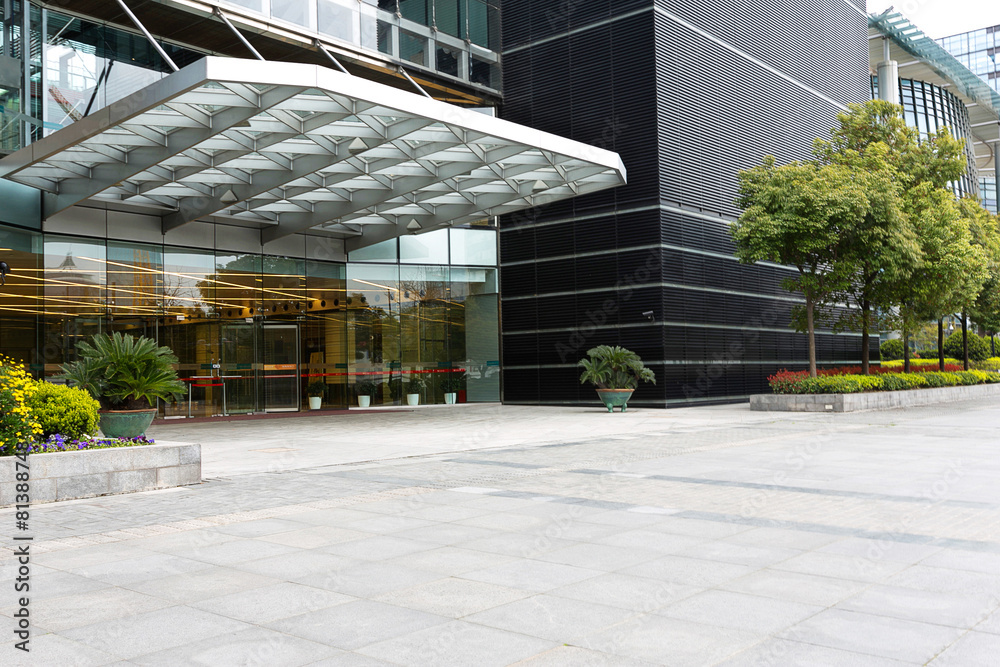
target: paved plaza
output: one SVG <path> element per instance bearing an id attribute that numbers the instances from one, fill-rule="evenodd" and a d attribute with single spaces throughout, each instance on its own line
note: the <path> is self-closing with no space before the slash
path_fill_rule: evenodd
<path id="1" fill-rule="evenodd" d="M 970 401 L 937 407 L 842 415 L 751 413 L 746 405 L 607 413 L 600 409 L 468 406 L 243 422 L 157 425 L 150 433 L 160 441 L 202 442 L 205 481 L 198 486 L 32 507 L 31 655 L 13 650 L 14 565 L 7 551 L 2 570 L 0 665 L 390 665 L 523 666 L 686 665 L 996 665 L 1000 654 L 1000 412 L 993 401 Z M 4 536 L 13 531 L 13 511 L 1 510 Z"/>

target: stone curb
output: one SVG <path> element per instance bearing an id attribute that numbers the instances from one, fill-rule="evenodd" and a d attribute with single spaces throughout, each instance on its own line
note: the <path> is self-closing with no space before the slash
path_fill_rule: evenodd
<path id="1" fill-rule="evenodd" d="M 848 394 L 759 394 L 750 396 L 750 409 L 756 411 L 811 412 L 850 412 L 893 409 L 927 405 L 963 400 L 979 399 L 996 396 L 1000 398 L 1000 383 L 980 385 Z"/>
<path id="2" fill-rule="evenodd" d="M 155 444 L 132 447 L 37 454 L 28 455 L 29 475 L 29 497 L 32 504 L 151 490 L 201 483 L 201 444 Z M 24 471 L 16 466 L 18 458 L 12 457 L 0 457 L 0 508 L 15 505 L 17 493 L 16 473 Z"/>

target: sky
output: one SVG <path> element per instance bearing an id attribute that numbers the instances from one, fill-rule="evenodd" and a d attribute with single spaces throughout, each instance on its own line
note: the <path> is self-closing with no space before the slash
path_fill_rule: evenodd
<path id="1" fill-rule="evenodd" d="M 868 0 L 868 12 L 880 13 L 891 5 L 898 11 L 902 13 L 927 35 L 935 39 L 990 26 L 1000 25 L 1000 0 L 895 0 Z"/>

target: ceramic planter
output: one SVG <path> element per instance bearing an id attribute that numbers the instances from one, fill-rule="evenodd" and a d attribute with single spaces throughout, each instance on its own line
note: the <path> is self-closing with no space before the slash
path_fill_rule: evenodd
<path id="1" fill-rule="evenodd" d="M 444 395 L 444 400 L 446 404 L 455 404 L 457 401 L 457 392 L 445 392 Z"/>
<path id="2" fill-rule="evenodd" d="M 322 396 L 308 396 L 309 406 L 309 410 L 320 410 L 322 406 Z"/>
<path id="3" fill-rule="evenodd" d="M 101 411 L 99 415 L 99 424 L 101 432 L 108 438 L 130 438 L 144 435 L 158 411 L 154 408 L 150 409 L 119 411 L 115 410 Z"/>
<path id="4" fill-rule="evenodd" d="M 407 394 L 406 396 L 407 406 L 415 406 L 419 405 L 419 401 L 420 395 L 418 394 Z"/>
<path id="5" fill-rule="evenodd" d="M 358 395 L 358 402 L 360 408 L 366 408 L 370 407 L 372 397 L 369 395 Z"/>
<path id="6" fill-rule="evenodd" d="M 598 389 L 596 390 L 605 406 L 607 407 L 608 412 L 613 412 L 613 407 L 620 407 L 621 412 L 627 411 L 627 402 L 634 392 L 634 389 Z"/>

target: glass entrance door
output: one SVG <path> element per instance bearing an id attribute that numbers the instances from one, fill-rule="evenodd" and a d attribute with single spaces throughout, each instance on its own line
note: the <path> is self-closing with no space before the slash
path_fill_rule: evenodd
<path id="1" fill-rule="evenodd" d="M 263 392 L 264 410 L 268 412 L 296 411 L 300 408 L 299 329 L 298 324 L 266 324 L 262 326 L 263 353 L 261 378 L 263 383 Z"/>
<path id="2" fill-rule="evenodd" d="M 243 323 L 223 322 L 222 327 L 220 381 L 225 383 L 226 395 L 226 414 L 243 414 L 256 412 L 258 403 L 257 378 L 257 332 L 259 326 L 252 323 Z"/>

